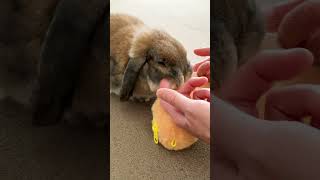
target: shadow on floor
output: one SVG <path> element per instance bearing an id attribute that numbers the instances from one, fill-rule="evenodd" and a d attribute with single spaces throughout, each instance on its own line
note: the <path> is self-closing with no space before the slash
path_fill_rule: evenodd
<path id="1" fill-rule="evenodd" d="M 70 180 L 75 179 L 80 180 L 99 179 L 104 180 L 108 178 L 109 155 L 107 150 L 109 142 L 107 141 L 106 132 L 102 130 L 96 131 L 81 129 L 74 129 L 61 125 L 46 127 L 33 127 L 31 124 L 30 112 L 25 108 L 8 100 L 0 101 L 0 179 L 3 180 L 46 179 L 55 180 Z"/>

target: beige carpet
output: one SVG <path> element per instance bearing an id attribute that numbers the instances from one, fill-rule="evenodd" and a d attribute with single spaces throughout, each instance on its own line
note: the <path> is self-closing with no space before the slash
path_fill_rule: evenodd
<path id="1" fill-rule="evenodd" d="M 161 146 L 154 144 L 151 126 L 151 105 L 131 102 L 124 103 L 120 102 L 117 96 L 110 97 L 111 107 L 111 121 L 110 119 L 111 139 L 111 180 L 121 180 L 128 179 L 133 180 L 137 179 L 142 180 L 165 179 L 182 180 L 195 179 L 200 180 L 205 179 L 209 179 L 210 173 L 210 146 L 198 141 L 192 148 L 179 152 L 174 152 L 168 151 Z M 130 14 L 138 17 L 144 21 L 147 25 L 164 29 L 180 41 L 186 47 L 188 54 L 188 58 L 194 63 L 201 59 L 193 54 L 193 49 L 201 47 L 209 47 L 210 41 L 210 33 L 209 0 L 196 1 L 192 0 L 177 0 L 173 1 L 167 0 L 134 0 L 111 0 L 111 12 L 120 12 Z"/>

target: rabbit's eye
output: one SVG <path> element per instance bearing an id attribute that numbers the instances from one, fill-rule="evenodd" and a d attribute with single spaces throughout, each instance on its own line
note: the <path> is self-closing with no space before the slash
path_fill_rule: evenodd
<path id="1" fill-rule="evenodd" d="M 157 63 L 163 66 L 165 66 L 165 63 L 160 61 Z"/>
<path id="2" fill-rule="evenodd" d="M 157 61 L 158 64 L 162 66 L 166 66 L 165 60 L 161 60 Z"/>

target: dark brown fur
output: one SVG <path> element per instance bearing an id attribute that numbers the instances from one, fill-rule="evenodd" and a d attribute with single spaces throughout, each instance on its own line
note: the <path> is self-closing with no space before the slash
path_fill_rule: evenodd
<path id="1" fill-rule="evenodd" d="M 37 70 L 37 64 L 39 61 L 41 44 L 48 27 L 54 10 L 58 0 L 44 0 L 42 1 L 38 0 L 34 1 L 26 0 L 4 0 L 0 2 L 0 80 L 0 89 L 2 89 L 1 98 L 8 96 L 24 104 L 29 104 L 29 99 L 31 95 L 31 88 L 25 88 L 31 86 L 30 83 L 36 78 Z"/>
<path id="2" fill-rule="evenodd" d="M 5 0 L 0 2 L 0 77 L 0 92 L 1 98 L 9 97 L 33 109 L 34 123 L 44 125 L 55 123 L 61 120 L 64 113 L 66 113 L 65 119 L 74 119 L 79 112 L 87 119 L 91 119 L 91 117 L 100 117 L 99 121 L 107 119 L 108 110 L 107 106 L 108 100 L 108 93 L 102 93 L 107 89 L 107 78 L 108 70 L 106 60 L 108 49 L 105 44 L 102 45 L 92 37 L 97 36 L 102 40 L 107 41 L 103 35 L 108 33 L 105 28 L 97 27 L 98 21 L 103 24 L 108 21 L 105 17 L 100 19 L 106 9 L 107 1 L 100 0 L 92 1 L 89 3 L 72 0 Z M 52 25 L 54 17 L 56 17 L 56 23 Z M 35 82 L 37 82 L 36 90 L 34 87 Z M 91 77 L 91 82 L 87 79 Z M 31 105 L 31 95 L 33 100 Z M 96 81 L 92 81 L 95 77 Z M 105 83 L 102 87 L 102 82 Z M 98 102 L 91 102 L 97 100 Z"/>

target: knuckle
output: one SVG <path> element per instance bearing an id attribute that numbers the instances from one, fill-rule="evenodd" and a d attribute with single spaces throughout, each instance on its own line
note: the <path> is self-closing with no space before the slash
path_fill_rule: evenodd
<path id="1" fill-rule="evenodd" d="M 195 106 L 194 108 L 194 102 L 191 102 L 187 107 L 186 105 L 185 111 L 186 113 L 191 114 L 194 110 Z"/>

